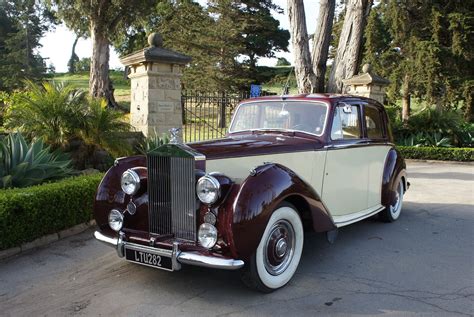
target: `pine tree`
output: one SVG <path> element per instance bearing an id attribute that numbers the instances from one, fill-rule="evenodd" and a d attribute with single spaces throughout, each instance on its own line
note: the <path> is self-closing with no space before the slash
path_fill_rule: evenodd
<path id="1" fill-rule="evenodd" d="M 16 0 L 12 1 L 4 1 L 0 3 L 0 90 L 10 90 L 24 86 L 23 79 L 36 80 L 41 79 L 46 70 L 46 66 L 42 57 L 37 52 L 37 48 L 41 47 L 40 42 L 41 38 L 53 21 L 47 11 L 33 0 Z"/>
<path id="2" fill-rule="evenodd" d="M 146 44 L 146 34 L 152 32 L 159 32 L 163 36 L 165 47 L 174 50 L 184 53 L 192 57 L 190 65 L 184 70 L 183 81 L 185 88 L 213 90 L 232 90 L 247 89 L 249 84 L 255 80 L 255 67 L 259 57 L 272 57 L 276 51 L 287 50 L 289 35 L 288 31 L 280 29 L 278 21 L 271 16 L 271 10 L 281 10 L 269 0 L 256 1 L 217 0 L 209 1 L 207 8 L 191 0 L 183 0 L 174 2 L 163 2 L 150 9 L 151 14 L 146 21 L 138 21 L 113 43 L 121 54 L 126 54 L 143 48 Z"/>
<path id="3" fill-rule="evenodd" d="M 410 102 L 412 97 L 423 100 L 429 105 L 435 105 L 437 109 L 464 107 L 466 119 L 472 120 L 472 108 L 474 84 L 474 75 L 473 56 L 474 44 L 472 40 L 474 30 L 473 11 L 474 3 L 468 2 L 434 0 L 436 1 L 384 0 L 375 8 L 369 20 L 365 37 L 365 48 L 364 59 L 372 64 L 378 73 L 389 78 L 391 82 L 388 92 L 389 99 L 393 101 L 402 98 L 402 120 L 407 120 L 410 114 Z"/>

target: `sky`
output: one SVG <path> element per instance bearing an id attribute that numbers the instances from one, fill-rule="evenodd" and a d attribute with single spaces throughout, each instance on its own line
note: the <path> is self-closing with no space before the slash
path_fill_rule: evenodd
<path id="1" fill-rule="evenodd" d="M 71 55 L 72 45 L 75 39 L 75 34 L 62 24 L 46 34 L 40 42 L 42 46 L 39 50 L 42 57 L 47 59 L 46 63 L 54 65 L 56 72 L 67 72 L 67 63 Z M 319 0 L 304 0 L 308 33 L 313 33 L 315 30 L 319 4 Z M 92 43 L 90 39 L 80 39 L 76 47 L 76 54 L 81 58 L 90 57 L 92 53 Z M 280 28 L 289 29 L 289 22 L 286 13 L 286 0 L 274 0 L 274 2 L 285 10 L 284 14 L 273 13 L 274 17 L 280 21 Z M 111 48 L 109 65 L 111 69 L 123 68 L 123 65 L 120 63 L 118 54 Z M 258 65 L 273 66 L 276 64 L 277 58 L 260 58 Z M 290 43 L 289 52 L 277 52 L 276 57 L 284 57 L 293 64 L 292 48 Z M 205 4 L 207 0 L 199 0 L 198 2 Z M 187 52 L 180 52 L 185 54 Z"/>

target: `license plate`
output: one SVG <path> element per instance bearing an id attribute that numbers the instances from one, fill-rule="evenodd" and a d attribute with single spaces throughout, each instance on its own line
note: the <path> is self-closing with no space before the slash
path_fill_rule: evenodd
<path id="1" fill-rule="evenodd" d="M 173 271 L 172 262 L 171 257 L 162 254 L 158 254 L 154 252 L 150 252 L 143 250 L 138 250 L 133 248 L 129 248 L 125 247 L 125 256 L 126 260 L 144 265 L 169 271 Z"/>

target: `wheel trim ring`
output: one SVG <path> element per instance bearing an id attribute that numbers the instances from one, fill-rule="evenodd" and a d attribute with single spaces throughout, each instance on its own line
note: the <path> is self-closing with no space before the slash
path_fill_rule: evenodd
<path id="1" fill-rule="evenodd" d="M 263 249 L 263 253 L 264 265 L 267 272 L 272 275 L 275 276 L 282 274 L 289 266 L 293 257 L 295 249 L 295 233 L 291 224 L 285 220 L 281 220 L 273 225 L 265 242 L 265 246 Z M 285 254 L 281 257 L 277 257 L 277 242 L 283 237 L 285 237 L 287 247 Z M 276 231 L 281 233 L 279 235 L 275 235 Z"/>
<path id="2" fill-rule="evenodd" d="M 396 193 L 396 199 L 393 205 L 390 206 L 390 211 L 392 215 L 397 215 L 401 206 L 403 192 L 402 189 L 402 184 L 403 183 L 399 182 Z"/>

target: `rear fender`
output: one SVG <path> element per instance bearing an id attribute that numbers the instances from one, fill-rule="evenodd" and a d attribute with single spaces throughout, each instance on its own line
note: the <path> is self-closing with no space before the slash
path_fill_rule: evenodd
<path id="1" fill-rule="evenodd" d="M 404 160 L 399 151 L 394 148 L 391 148 L 388 153 L 385 162 L 382 185 L 382 194 L 381 201 L 383 206 L 387 206 L 391 205 L 395 202 L 396 196 L 397 185 L 401 178 L 403 178 L 404 191 L 408 190 L 407 189 L 407 180 L 406 165 Z"/>

